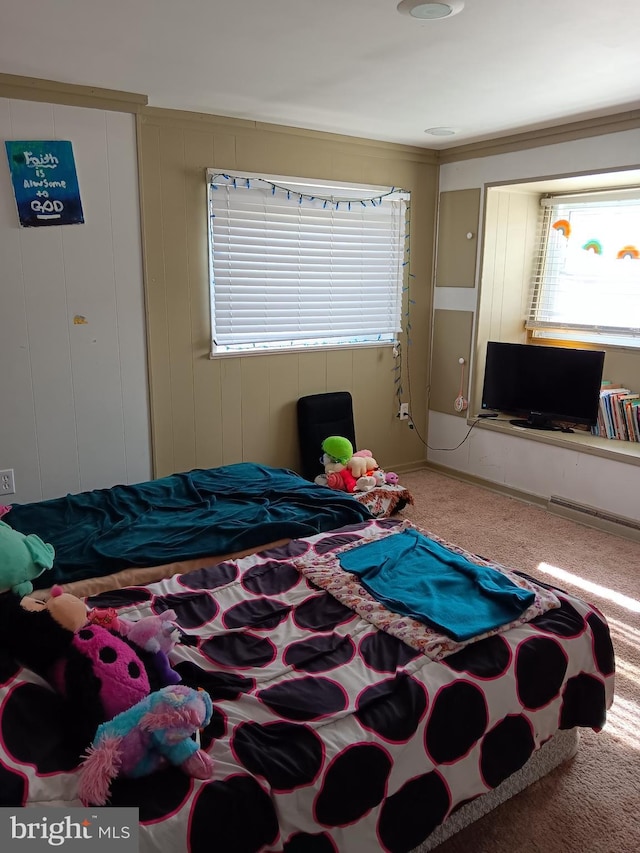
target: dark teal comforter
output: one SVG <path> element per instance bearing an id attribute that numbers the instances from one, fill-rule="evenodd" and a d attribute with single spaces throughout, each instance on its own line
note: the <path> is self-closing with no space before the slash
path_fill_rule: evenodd
<path id="1" fill-rule="evenodd" d="M 35 533 L 54 546 L 56 553 L 53 570 L 45 572 L 34 585 L 43 587 L 112 573 L 127 567 L 153 566 L 176 561 L 230 553 L 259 546 L 279 539 L 304 537 L 372 518 L 370 512 L 350 495 L 308 482 L 292 471 L 250 463 L 240 463 L 212 469 L 198 469 L 134 485 L 120 485 L 35 503 L 13 505 L 4 520 L 14 528 L 26 534 Z"/>

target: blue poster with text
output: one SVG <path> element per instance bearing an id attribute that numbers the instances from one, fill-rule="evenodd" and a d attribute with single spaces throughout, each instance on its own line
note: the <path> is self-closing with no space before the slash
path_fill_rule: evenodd
<path id="1" fill-rule="evenodd" d="M 50 141 L 5 141 L 20 223 L 25 227 L 84 223 L 83 213 L 71 141 Z"/>

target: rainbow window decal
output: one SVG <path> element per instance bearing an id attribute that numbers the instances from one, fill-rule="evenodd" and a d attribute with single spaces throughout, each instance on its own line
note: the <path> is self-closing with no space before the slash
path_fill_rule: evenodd
<path id="1" fill-rule="evenodd" d="M 637 259 L 640 257 L 640 253 L 636 247 L 632 245 L 625 245 L 617 254 L 617 259 L 624 259 L 628 258 L 633 259 Z"/>
<path id="2" fill-rule="evenodd" d="M 594 239 L 590 239 L 582 247 L 584 250 L 593 252 L 594 254 L 601 255 L 603 250 L 601 244 L 598 240 Z"/>
<path id="3" fill-rule="evenodd" d="M 553 223 L 552 227 L 558 231 L 562 234 L 567 238 L 571 235 L 571 227 L 570 222 L 566 219 L 560 219 Z"/>

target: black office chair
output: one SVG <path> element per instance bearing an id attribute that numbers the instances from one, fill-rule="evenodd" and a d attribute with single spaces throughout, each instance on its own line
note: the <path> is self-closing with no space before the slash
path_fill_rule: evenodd
<path id="1" fill-rule="evenodd" d="M 349 439 L 355 449 L 356 445 L 351 392 L 340 391 L 315 394 L 298 398 L 297 405 L 298 434 L 301 458 L 301 475 L 311 481 L 324 470 L 321 460 L 322 452 L 322 441 L 333 434 Z"/>

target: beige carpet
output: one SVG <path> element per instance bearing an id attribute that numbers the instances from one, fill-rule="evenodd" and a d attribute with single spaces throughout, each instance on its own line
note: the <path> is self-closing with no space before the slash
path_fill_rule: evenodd
<path id="1" fill-rule="evenodd" d="M 453 543 L 561 587 L 594 603 L 609 620 L 616 653 L 616 697 L 604 730 L 598 734 L 582 729 L 578 756 L 437 848 L 439 853 L 581 853 L 635 853 L 640 850 L 640 544 L 550 514 L 545 510 L 429 470 L 403 474 L 401 481 L 412 493 L 415 503 L 399 514 Z"/>

